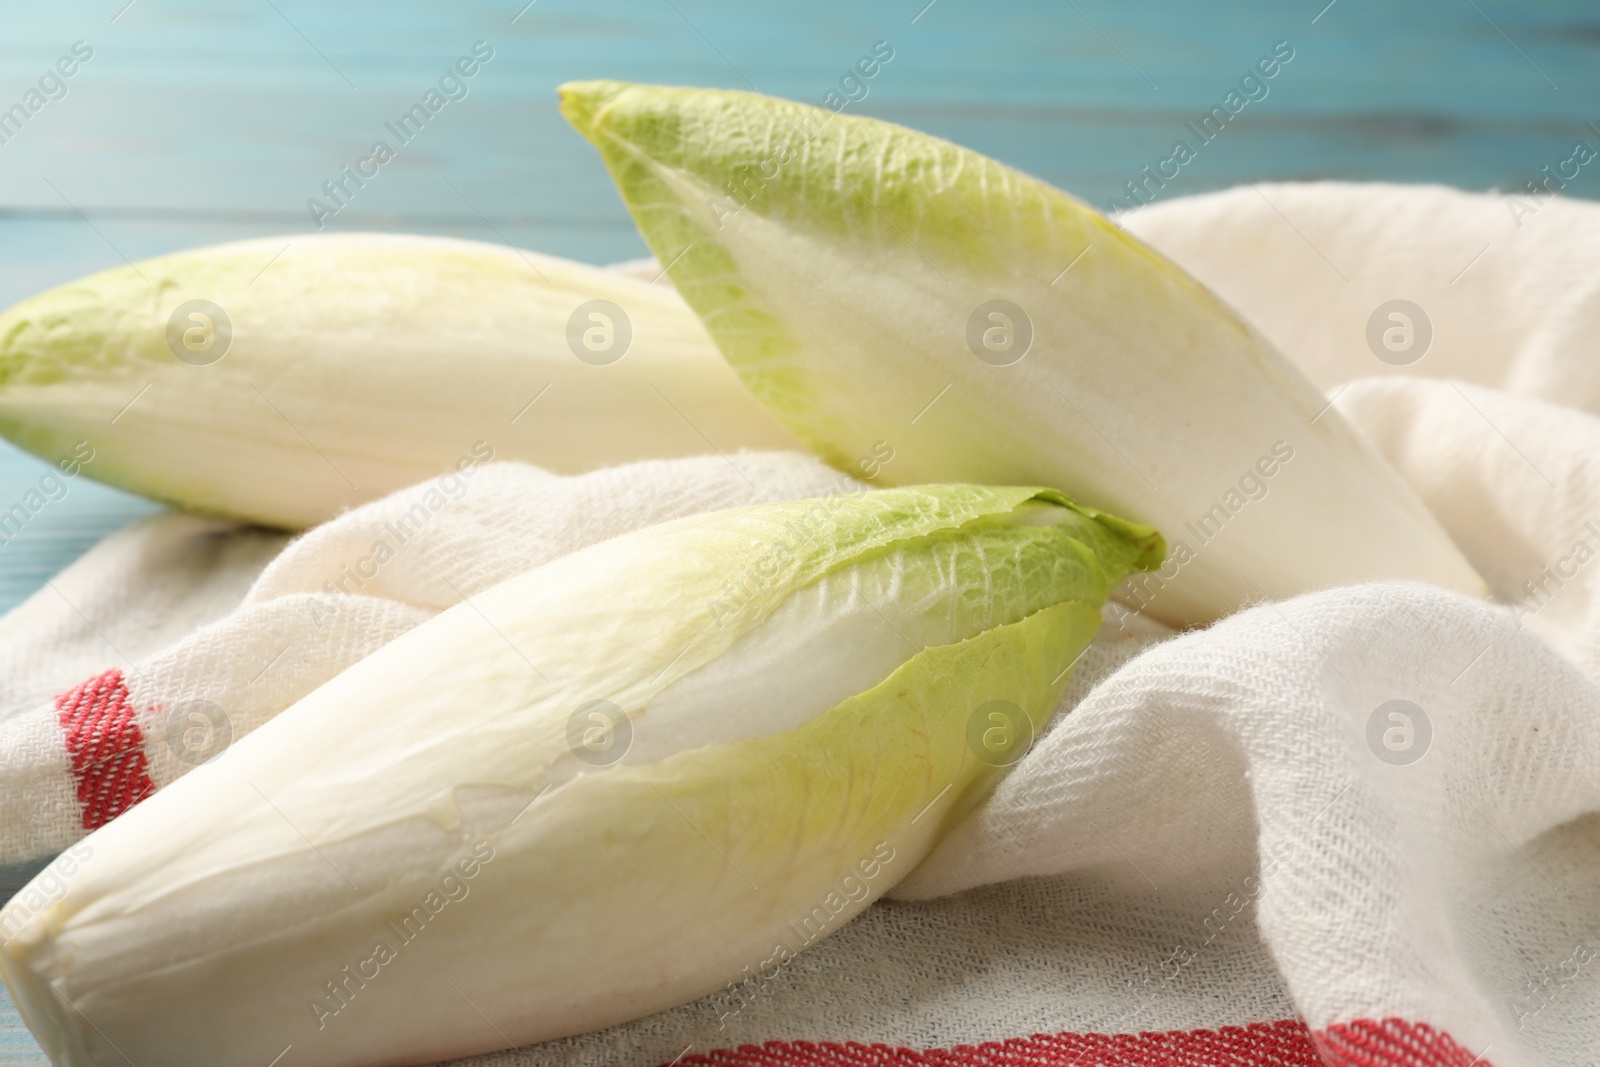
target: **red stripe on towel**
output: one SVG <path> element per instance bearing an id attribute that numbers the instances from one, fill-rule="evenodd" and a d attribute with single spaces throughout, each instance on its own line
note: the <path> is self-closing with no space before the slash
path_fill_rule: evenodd
<path id="1" fill-rule="evenodd" d="M 1337 1024 L 1313 1035 L 1299 1019 L 1202 1030 L 1127 1034 L 1061 1033 L 927 1050 L 854 1042 L 770 1042 L 683 1056 L 672 1062 L 678 1067 L 1473 1067 L 1490 1067 L 1489 1063 L 1470 1055 L 1444 1033 L 1422 1024 L 1389 1018 Z"/>
<path id="2" fill-rule="evenodd" d="M 121 669 L 112 669 L 83 683 L 55 699 L 82 810 L 82 824 L 88 831 L 102 826 L 155 792 L 144 750 L 144 741 Z"/>
<path id="3" fill-rule="evenodd" d="M 1382 1020 L 1361 1019 L 1331 1026 L 1316 1034 L 1316 1041 L 1327 1067 L 1475 1067 L 1489 1067 L 1488 1061 L 1470 1053 L 1444 1032 L 1436 1030 L 1427 1024 L 1389 1018 Z"/>

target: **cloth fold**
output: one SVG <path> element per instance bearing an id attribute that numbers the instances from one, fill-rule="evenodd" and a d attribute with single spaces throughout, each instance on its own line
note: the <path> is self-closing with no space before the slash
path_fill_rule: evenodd
<path id="1" fill-rule="evenodd" d="M 1547 197 L 1531 212 L 1504 197 L 1429 187 L 1314 183 L 1254 186 L 1148 206 L 1122 223 L 1213 287 L 1300 365 L 1415 489 L 1493 588 L 1495 604 L 1405 582 L 1332 589 L 1250 607 L 1206 629 L 1178 635 L 1116 606 L 1080 665 L 1054 725 L 988 799 L 882 902 L 792 960 L 695 1003 L 603 1031 L 459 1062 L 477 1067 L 597 1064 L 762 1065 L 1270 1064 L 1279 1067 L 1551 1067 L 1592 1063 L 1600 1040 L 1600 640 L 1600 256 L 1600 205 Z M 851 490 L 858 485 L 799 454 L 744 454 L 644 464 L 568 479 L 513 464 L 490 464 L 355 510 L 283 547 L 272 535 L 176 515 L 148 519 L 106 541 L 0 625 L 0 863 L 49 854 L 206 758 L 345 666 L 445 607 L 543 560 L 648 523 L 725 506 Z"/>

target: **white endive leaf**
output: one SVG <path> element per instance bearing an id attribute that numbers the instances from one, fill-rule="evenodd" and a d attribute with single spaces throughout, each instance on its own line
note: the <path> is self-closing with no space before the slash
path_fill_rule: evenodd
<path id="1" fill-rule="evenodd" d="M 1155 565 L 1164 549 L 1155 532 L 1072 504 L 1051 490 L 930 485 L 700 515 L 615 539 L 526 573 L 428 621 L 300 701 L 231 749 L 92 835 L 60 900 L 23 892 L 0 915 L 0 972 L 44 1047 L 61 1067 L 160 1064 L 164 1067 L 261 1067 L 292 1045 L 295 1064 L 323 1067 L 418 1063 L 593 1029 L 694 999 L 829 934 L 912 869 L 951 820 L 970 809 L 1052 714 L 1075 661 L 1098 629 L 1103 598 L 1130 570 Z"/>
<path id="2" fill-rule="evenodd" d="M 558 473 L 578 473 L 623 462 L 741 448 L 794 448 L 796 443 L 747 393 L 676 292 L 586 265 L 467 240 L 352 233 L 261 239 L 169 255 L 90 276 L 31 298 L 0 314 L 0 434 L 50 462 L 70 455 L 81 440 L 94 447 L 91 477 L 188 509 L 295 529 L 316 524 L 347 508 L 488 456 L 525 460 Z"/>
<path id="3" fill-rule="evenodd" d="M 1414 494 L 1284 358 L 1224 304 L 1176 266 L 1074 198 L 976 153 L 906 128 L 740 92 L 585 82 L 563 86 L 563 112 L 600 151 L 636 222 L 675 283 L 755 395 L 827 461 L 881 485 L 950 481 L 1045 485 L 1164 530 L 1173 553 L 1165 568 L 1124 592 L 1124 598 L 1167 623 L 1203 624 L 1249 601 L 1364 580 L 1417 579 L 1484 596 L 1484 585 Z"/>

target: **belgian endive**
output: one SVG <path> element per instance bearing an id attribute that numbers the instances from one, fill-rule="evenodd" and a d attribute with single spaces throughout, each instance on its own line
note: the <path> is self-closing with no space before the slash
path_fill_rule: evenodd
<path id="1" fill-rule="evenodd" d="M 435 617 L 323 686 L 229 750 L 89 837 L 62 893 L 24 890 L 0 915 L 0 972 L 41 1043 L 58 1066 L 264 1067 L 275 1059 L 313 1067 L 419 1063 L 601 1027 L 700 997 L 756 968 L 772 968 L 838 927 L 913 868 L 950 820 L 969 810 L 1051 714 L 1076 659 L 1097 630 L 1106 592 L 1130 570 L 1155 565 L 1165 550 L 1154 531 L 1078 506 L 1051 490 L 932 485 L 717 512 L 630 534 L 533 570 Z"/>
<path id="2" fill-rule="evenodd" d="M 1371 579 L 1418 579 L 1483 596 L 1486 587 L 1412 492 L 1309 382 L 1244 321 L 1182 270 L 1074 198 L 972 151 L 902 127 L 741 92 L 582 82 L 562 87 L 563 113 L 598 149 L 639 227 L 670 277 L 757 397 L 825 460 L 882 485 L 939 481 L 1044 484 L 1164 530 L 1172 558 L 1121 595 L 1165 622 L 1201 624 L 1254 599 Z"/>
<path id="3" fill-rule="evenodd" d="M 0 435 L 53 463 L 86 440 L 96 455 L 85 474 L 184 508 L 291 528 L 304 527 L 485 454 L 528 461 L 559 473 L 576 473 L 633 460 L 751 447 L 793 448 L 793 439 L 750 396 L 719 356 L 699 322 L 670 288 L 550 256 L 462 240 L 375 234 L 328 234 L 254 240 L 168 255 L 90 276 L 33 297 L 0 314 Z"/>

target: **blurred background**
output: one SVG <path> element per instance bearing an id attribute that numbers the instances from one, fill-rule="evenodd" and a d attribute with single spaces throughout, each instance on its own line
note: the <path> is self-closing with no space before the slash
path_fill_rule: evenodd
<path id="1" fill-rule="evenodd" d="M 1392 180 L 1510 191 L 1570 154 L 1579 140 L 1600 149 L 1600 6 L 1592 0 L 1145 0 L 727 2 L 722 0 L 521 0 L 318 4 L 305 0 L 102 0 L 42 3 L 0 3 L 0 301 L 6 304 L 96 270 L 196 245 L 315 229 L 405 231 L 466 236 L 603 263 L 646 254 L 597 157 L 557 114 L 554 88 L 564 80 L 596 77 L 754 89 L 821 105 L 835 92 L 847 111 L 903 122 L 967 145 L 1048 180 L 1102 208 L 1190 133 L 1265 56 L 1293 55 L 1159 196 L 1191 195 L 1249 180 Z M 0 548 L 0 611 L 12 607 L 101 536 L 155 506 L 81 479 Z M 0 500 L 16 500 L 47 468 L 0 443 Z M 476 72 L 446 85 L 422 130 L 402 140 L 392 128 L 464 56 Z M 45 1062 L 0 996 L 0 1066 Z M 325 189 L 383 140 L 395 155 L 351 194 L 335 199 Z M 1564 193 L 1600 197 L 1600 167 L 1585 167 Z M 887 59 L 869 80 L 848 73 L 867 55 Z"/>
<path id="2" fill-rule="evenodd" d="M 1600 148 L 1600 8 L 1590 0 L 1426 0 L 1229 0 L 1222 2 L 892 0 L 869 4 L 829 0 L 756 4 L 709 0 L 528 0 L 318 4 L 300 0 L 98 0 L 0 6 L 0 300 L 6 304 L 96 270 L 196 245 L 315 229 L 414 231 L 505 242 L 602 264 L 646 253 L 595 154 L 558 116 L 554 87 L 566 80 L 593 77 L 744 88 L 821 104 L 834 92 L 846 111 L 891 119 L 947 137 L 1049 180 L 1102 208 L 1192 131 L 1263 57 L 1293 55 L 1159 196 L 1191 195 L 1249 180 L 1378 179 L 1512 190 L 1585 140 Z M 0 610 L 11 607 L 101 535 L 153 506 L 82 480 L 0 549 Z M 421 131 L 396 136 L 399 120 L 464 56 L 476 73 L 447 84 Z M 0 443 L 0 500 L 18 497 L 45 468 Z M 359 188 L 337 200 L 324 189 L 384 141 L 395 155 Z M 1588 167 L 1565 189 L 1567 195 L 1600 196 L 1599 168 Z M 893 55 L 869 80 L 849 74 L 858 59 Z"/>

